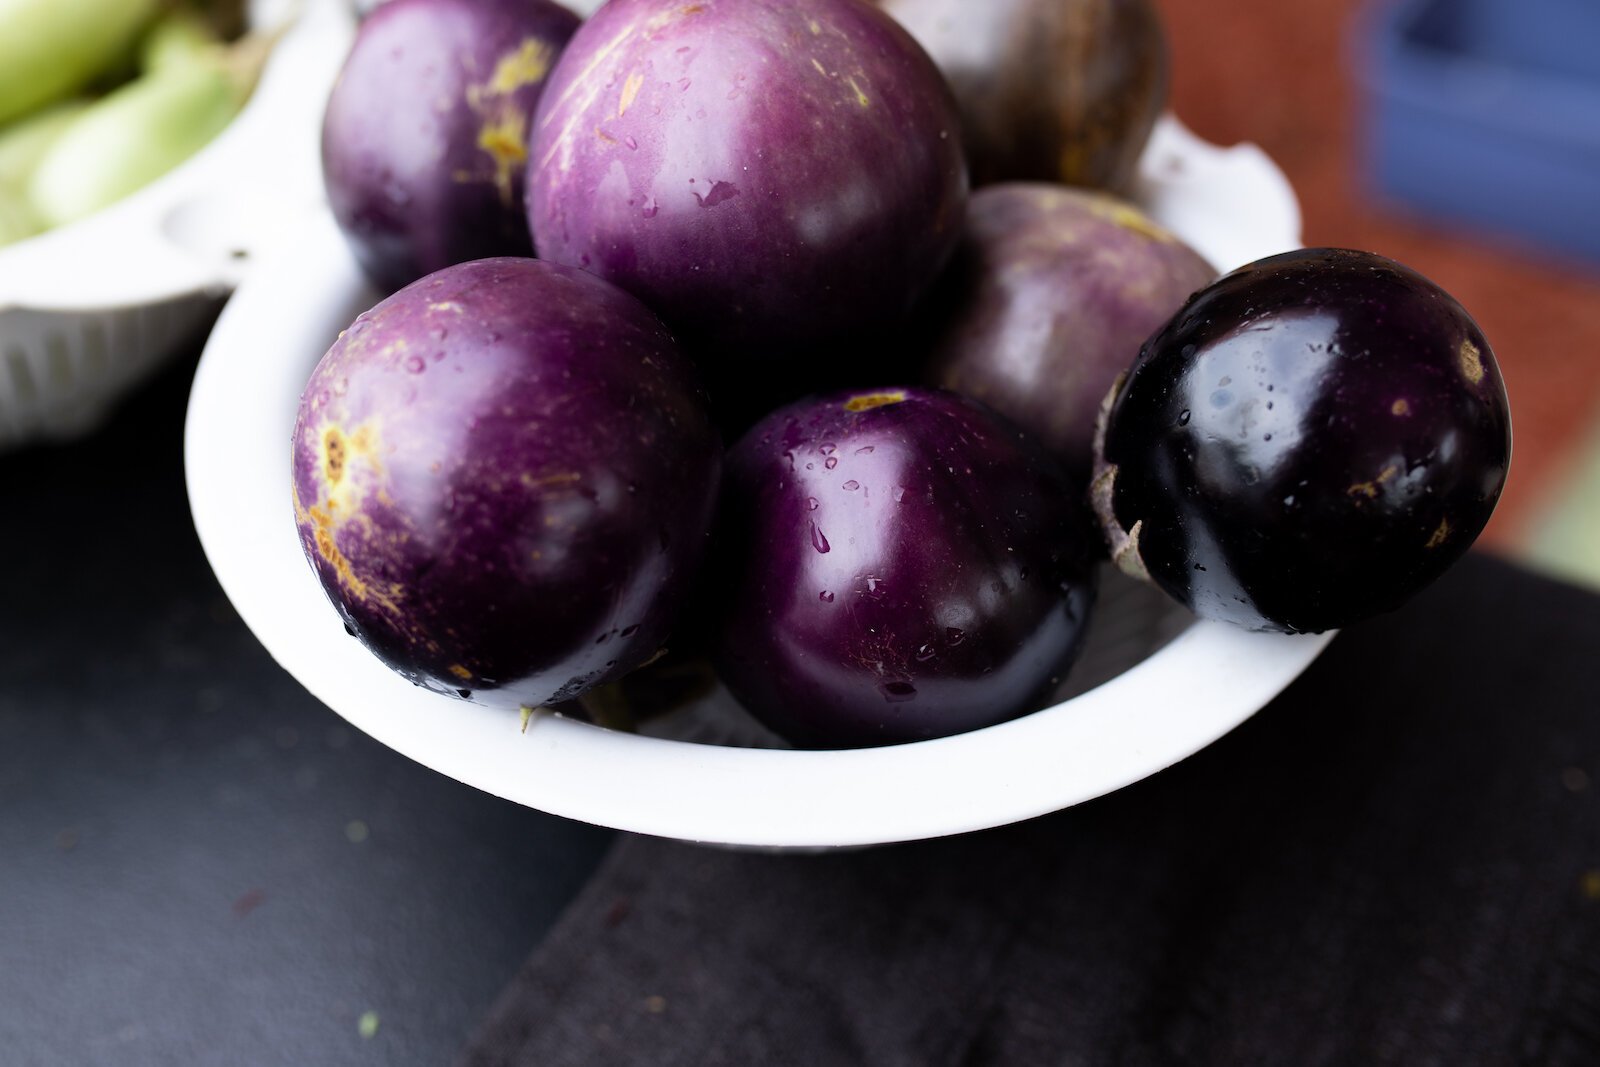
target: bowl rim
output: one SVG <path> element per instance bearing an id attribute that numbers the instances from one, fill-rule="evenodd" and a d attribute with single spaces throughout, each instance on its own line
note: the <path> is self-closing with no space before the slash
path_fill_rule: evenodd
<path id="1" fill-rule="evenodd" d="M 724 747 L 624 733 L 543 712 L 524 722 L 514 713 L 466 703 L 412 686 L 350 637 L 303 557 L 290 506 L 290 438 L 300 392 L 314 362 L 355 314 L 375 300 L 330 216 L 323 212 L 253 272 L 224 310 L 197 367 L 185 428 L 185 462 L 193 519 L 203 547 L 225 593 L 272 657 L 307 689 L 357 728 L 419 763 L 503 798 L 560 816 L 634 832 L 718 844 L 772 848 L 819 848 L 867 845 L 962 833 L 1027 819 L 1105 794 L 1148 776 L 1207 746 L 1253 715 L 1305 669 L 1334 635 L 1255 634 L 1221 623 L 1197 621 L 1146 660 L 1090 691 L 1022 718 L 957 736 L 879 748 L 820 751 Z M 1226 161 L 1209 179 L 1233 182 L 1247 172 L 1258 187 L 1245 201 L 1271 222 L 1256 233 L 1258 248 L 1200 247 L 1222 269 L 1298 244 L 1298 208 L 1281 174 L 1257 149 L 1214 150 L 1179 130 L 1157 143 L 1186 157 L 1166 178 L 1158 157 L 1146 173 L 1169 194 L 1158 218 L 1184 237 L 1189 227 L 1176 202 L 1209 217 L 1217 196 L 1174 192 L 1172 181 L 1194 182 L 1213 151 Z M 1273 189 L 1289 198 L 1262 207 Z"/>

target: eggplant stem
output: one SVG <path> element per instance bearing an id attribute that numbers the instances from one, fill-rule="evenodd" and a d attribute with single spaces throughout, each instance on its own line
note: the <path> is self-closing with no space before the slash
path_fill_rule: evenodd
<path id="1" fill-rule="evenodd" d="M 1093 450 L 1093 474 L 1090 489 L 1090 501 L 1114 564 L 1125 574 L 1142 581 L 1151 581 L 1139 550 L 1139 538 L 1143 520 L 1136 521 L 1129 529 L 1124 529 L 1115 514 L 1114 491 L 1119 467 L 1105 459 L 1105 443 L 1111 411 L 1127 379 L 1126 371 L 1118 375 L 1102 401 L 1096 419 Z"/>

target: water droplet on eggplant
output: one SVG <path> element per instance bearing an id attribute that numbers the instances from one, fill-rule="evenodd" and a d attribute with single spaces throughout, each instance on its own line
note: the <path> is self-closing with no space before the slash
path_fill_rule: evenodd
<path id="1" fill-rule="evenodd" d="M 890 681 L 882 684 L 880 688 L 886 701 L 893 703 L 905 702 L 914 699 L 917 691 L 911 683 L 903 681 Z"/>
<path id="2" fill-rule="evenodd" d="M 812 547 L 820 554 L 825 554 L 831 551 L 831 546 L 823 531 L 812 521 L 810 527 Z"/>

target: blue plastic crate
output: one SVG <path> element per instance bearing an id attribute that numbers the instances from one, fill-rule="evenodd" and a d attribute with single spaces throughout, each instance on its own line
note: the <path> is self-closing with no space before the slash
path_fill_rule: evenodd
<path id="1" fill-rule="evenodd" d="M 1365 156 L 1372 185 L 1382 197 L 1434 219 L 1528 239 L 1556 250 L 1600 262 L 1600 0 L 1401 0 L 1375 6 L 1363 27 L 1360 61 L 1367 99 Z"/>

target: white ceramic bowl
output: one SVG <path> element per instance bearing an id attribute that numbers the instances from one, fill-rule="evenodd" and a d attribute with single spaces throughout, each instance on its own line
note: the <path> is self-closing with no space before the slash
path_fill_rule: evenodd
<path id="1" fill-rule="evenodd" d="M 1021 719 L 956 737 L 885 748 L 821 752 L 762 747 L 773 743 L 722 692 L 650 726 L 648 737 L 542 714 L 524 728 L 517 717 L 430 693 L 403 681 L 348 636 L 301 553 L 290 504 L 289 443 L 300 391 L 315 364 L 342 328 L 379 297 L 365 284 L 330 219 L 310 223 L 291 248 L 261 264 L 226 307 L 204 353 L 193 388 L 187 426 L 186 461 L 193 515 L 205 550 L 228 596 L 271 654 L 317 697 L 377 740 L 440 772 L 522 804 L 596 824 L 682 839 L 762 847 L 847 846 L 947 835 L 1013 822 L 1087 800 L 1152 774 L 1210 743 L 1259 709 L 1311 663 L 1329 638 L 1255 634 L 1194 619 L 1155 592 L 1109 572 L 1086 650 L 1058 704 Z M 1145 159 L 1142 199 L 1155 215 L 1224 269 L 1298 245 L 1298 204 L 1279 170 L 1253 146 L 1216 150 L 1169 120 L 1162 125 Z"/>
<path id="2" fill-rule="evenodd" d="M 251 23 L 260 28 L 285 28 L 258 85 L 240 115 L 202 150 L 165 176 L 89 218 L 0 249 L 0 450 L 37 439 L 68 438 L 92 429 L 117 398 L 204 329 L 250 263 L 322 202 L 319 137 L 321 109 L 353 35 L 354 15 L 346 0 L 254 0 Z"/>

